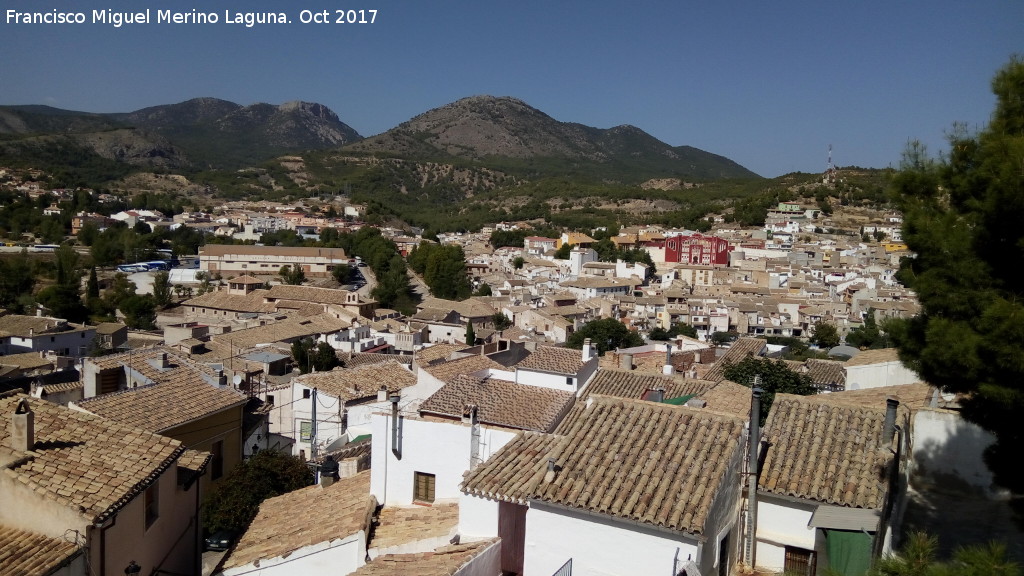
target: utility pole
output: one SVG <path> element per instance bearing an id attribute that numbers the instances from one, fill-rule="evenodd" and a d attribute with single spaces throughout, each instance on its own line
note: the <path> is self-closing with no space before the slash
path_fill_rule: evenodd
<path id="1" fill-rule="evenodd" d="M 311 447 L 310 452 L 311 460 L 314 468 L 315 482 L 318 481 L 316 474 L 319 468 L 316 464 L 316 443 L 317 421 L 316 413 L 317 399 L 317 388 L 313 388 L 311 393 L 312 409 L 312 418 L 310 434 L 310 441 Z"/>

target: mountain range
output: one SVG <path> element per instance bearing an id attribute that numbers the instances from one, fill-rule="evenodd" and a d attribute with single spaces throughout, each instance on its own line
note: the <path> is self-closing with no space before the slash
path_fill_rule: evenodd
<path id="1" fill-rule="evenodd" d="M 0 162 L 12 156 L 29 156 L 41 146 L 76 146 L 106 159 L 138 166 L 182 170 L 229 169 L 252 166 L 281 155 L 313 150 L 333 150 L 349 154 L 396 158 L 416 162 L 440 162 L 483 166 L 525 178 L 559 175 L 582 175 L 599 180 L 636 184 L 654 178 L 677 178 L 687 180 L 713 180 L 725 178 L 757 178 L 755 174 L 729 159 L 689 146 L 671 146 L 630 125 L 604 129 L 559 121 L 517 99 L 508 97 L 472 96 L 423 113 L 379 135 L 365 139 L 327 107 L 316 103 L 255 104 L 246 106 L 214 98 L 198 98 L 175 104 L 150 107 L 127 113 L 98 114 L 70 111 L 44 106 L 0 106 Z"/>

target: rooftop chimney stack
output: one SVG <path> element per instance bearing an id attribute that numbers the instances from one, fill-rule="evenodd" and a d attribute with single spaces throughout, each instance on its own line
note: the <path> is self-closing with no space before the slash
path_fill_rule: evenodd
<path id="1" fill-rule="evenodd" d="M 378 391 L 377 396 L 377 402 L 384 402 L 388 400 L 388 390 L 386 385 L 381 385 Z"/>
<path id="2" fill-rule="evenodd" d="M 168 356 L 166 352 L 161 352 L 158 356 L 159 368 L 164 369 L 169 368 Z"/>
<path id="3" fill-rule="evenodd" d="M 620 360 L 620 369 L 625 370 L 633 370 L 633 355 L 629 353 L 622 353 L 619 358 Z"/>
<path id="4" fill-rule="evenodd" d="M 895 430 L 896 417 L 899 401 L 893 396 L 886 397 L 886 411 L 883 432 L 883 446 L 890 444 Z"/>
<path id="5" fill-rule="evenodd" d="M 217 370 L 217 382 L 218 386 L 223 387 L 227 387 L 227 377 L 223 370 Z"/>
<path id="6" fill-rule="evenodd" d="M 586 337 L 582 349 L 582 361 L 585 362 L 589 361 L 593 355 L 591 339 Z"/>
<path id="7" fill-rule="evenodd" d="M 18 404 L 12 417 L 10 425 L 11 447 L 14 451 L 26 452 L 32 450 L 35 444 L 34 435 L 34 415 L 26 399 L 22 399 Z"/>
<path id="8" fill-rule="evenodd" d="M 671 360 L 672 352 L 672 344 L 666 344 L 666 354 L 665 363 L 663 367 L 663 375 L 670 375 L 674 374 L 675 370 Z"/>

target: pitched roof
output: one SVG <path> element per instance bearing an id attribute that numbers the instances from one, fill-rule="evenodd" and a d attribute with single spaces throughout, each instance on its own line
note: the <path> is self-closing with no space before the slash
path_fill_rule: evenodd
<path id="1" fill-rule="evenodd" d="M 891 396 L 900 402 L 900 406 L 912 410 L 937 407 L 938 402 L 937 389 L 929 384 L 919 382 L 911 384 L 888 386 L 836 392 L 829 395 L 830 400 L 837 403 L 877 407 L 886 405 L 886 399 Z"/>
<path id="2" fill-rule="evenodd" d="M 851 405 L 834 398 L 838 393 L 807 396 L 776 394 L 764 431 L 762 445 L 767 452 L 758 482 L 759 490 L 766 493 L 801 498 L 841 506 L 877 509 L 883 505 L 887 482 L 886 471 L 892 460 L 889 442 L 883 442 L 884 402 L 878 407 Z"/>
<path id="3" fill-rule="evenodd" d="M 306 286 L 278 284 L 272 286 L 264 296 L 269 299 L 311 302 L 321 304 L 345 305 L 348 298 L 351 292 L 344 290 Z"/>
<path id="4" fill-rule="evenodd" d="M 715 363 L 711 370 L 705 374 L 705 378 L 709 380 L 719 381 L 725 379 L 724 371 L 725 367 L 731 364 L 738 363 L 750 356 L 758 356 L 763 352 L 767 345 L 767 340 L 756 338 L 738 338 L 730 347 L 725 354 L 720 357 Z"/>
<path id="5" fill-rule="evenodd" d="M 286 341 L 321 334 L 327 334 L 339 331 L 350 326 L 349 322 L 338 319 L 328 314 L 319 314 L 314 316 L 304 317 L 293 317 L 265 326 L 256 327 L 220 334 L 213 336 L 213 340 L 222 343 L 231 345 L 236 349 L 254 347 L 259 344 Z"/>
<path id="6" fill-rule="evenodd" d="M 0 398 L 0 415 L 15 412 L 16 404 L 24 398 L 34 414 L 35 444 L 32 451 L 21 453 L 9 449 L 10 426 L 0 426 L 0 444 L 13 458 L 4 458 L 8 463 L 0 468 L 0 472 L 30 489 L 96 521 L 101 521 L 113 514 L 146 488 L 167 469 L 174 464 L 185 449 L 180 442 L 147 431 L 22 395 Z"/>
<path id="7" fill-rule="evenodd" d="M 468 473 L 462 484 L 464 493 L 511 502 L 524 502 L 534 499 L 678 531 L 701 535 L 709 511 L 742 439 L 744 420 L 688 408 L 650 402 L 593 396 L 574 425 L 555 434 L 524 432 L 484 463 Z M 547 473 L 548 459 L 555 459 L 556 472 Z"/>
<path id="8" fill-rule="evenodd" d="M 415 361 L 418 366 L 424 367 L 446 359 L 454 352 L 465 348 L 468 346 L 446 343 L 439 343 L 426 347 L 420 350 L 415 353 Z"/>
<path id="9" fill-rule="evenodd" d="M 163 432 L 229 408 L 244 405 L 247 399 L 246 395 L 232 388 L 218 386 L 207 368 L 193 362 L 164 348 L 154 348 L 141 353 L 116 355 L 102 358 L 98 363 L 103 369 L 129 367 L 133 371 L 142 375 L 152 383 L 90 398 L 77 403 L 78 407 L 88 412 L 128 425 L 155 432 Z M 166 369 L 158 368 L 153 364 L 161 353 L 167 353 L 168 365 Z"/>
<path id="10" fill-rule="evenodd" d="M 459 517 L 459 507 L 457 502 L 435 503 L 431 506 L 385 506 L 379 513 L 379 524 L 375 526 L 372 540 L 367 548 L 387 549 L 412 542 L 440 537 L 448 537 L 457 528 Z"/>
<path id="11" fill-rule="evenodd" d="M 898 352 L 896 348 L 886 348 L 888 349 L 866 350 L 861 352 L 845 362 L 845 366 L 859 366 L 883 363 L 899 361 Z"/>
<path id="12" fill-rule="evenodd" d="M 590 394 L 597 394 L 622 398 L 641 399 L 646 391 L 661 388 L 665 389 L 665 398 L 672 398 L 705 392 L 714 386 L 713 382 L 702 380 L 683 380 L 669 376 L 623 370 L 609 369 L 599 369 L 591 382 L 580 392 L 580 401 L 585 400 Z"/>
<path id="13" fill-rule="evenodd" d="M 255 290 L 247 295 L 234 294 L 223 291 L 208 292 L 182 302 L 183 306 L 229 310 L 234 312 L 253 313 L 275 313 L 275 304 L 265 302 L 263 297 L 267 294 L 267 290 Z"/>
<path id="14" fill-rule="evenodd" d="M 376 500 L 370 493 L 370 471 L 363 471 L 351 477 L 341 479 L 328 487 L 314 485 L 268 499 L 261 503 L 256 517 L 224 563 L 224 569 L 243 566 L 258 560 L 282 557 L 302 548 L 347 537 L 362 531 L 368 531 L 371 518 L 377 504 Z"/>
<path id="15" fill-rule="evenodd" d="M 814 384 L 821 387 L 835 385 L 842 389 L 845 385 L 846 378 L 843 362 L 831 360 L 813 359 L 807 359 L 804 365 L 805 367 L 803 371 L 809 376 Z"/>
<path id="16" fill-rule="evenodd" d="M 505 370 L 506 367 L 486 356 L 482 355 L 473 355 L 437 364 L 424 368 L 424 370 L 442 382 L 450 382 L 460 375 L 476 373 L 481 371 L 490 369 L 499 370 Z"/>
<path id="17" fill-rule="evenodd" d="M 494 546 L 499 540 L 495 538 L 488 540 L 440 547 L 431 552 L 382 555 L 352 573 L 351 576 L 393 576 L 403 574 L 415 574 L 419 576 L 454 576 L 475 557 Z"/>
<path id="18" fill-rule="evenodd" d="M 375 397 L 382 385 L 387 385 L 389 392 L 394 392 L 415 385 L 416 381 L 415 375 L 403 365 L 396 361 L 380 364 L 369 364 L 351 368 L 337 368 L 331 371 L 306 374 L 296 378 L 293 382 L 311 388 L 316 388 L 324 394 L 350 402 Z"/>
<path id="19" fill-rule="evenodd" d="M 347 258 L 342 248 L 302 247 L 266 246 L 244 245 L 226 245 L 208 244 L 200 247 L 199 256 L 255 255 L 263 255 L 271 257 L 293 257 L 343 259 Z"/>
<path id="20" fill-rule="evenodd" d="M 75 543 L 63 539 L 50 537 L 6 526 L 0 525 L 0 563 L 4 574 L 23 576 L 48 576 L 82 552 Z"/>
<path id="21" fill-rule="evenodd" d="M 518 369 L 548 372 L 562 374 L 577 374 L 584 365 L 581 350 L 550 346 L 538 346 L 536 350 L 514 367 Z"/>
<path id="22" fill-rule="evenodd" d="M 489 378 L 480 378 L 461 374 L 445 385 L 421 404 L 420 409 L 421 414 L 433 414 L 457 418 L 462 416 L 467 405 L 478 406 L 478 418 L 481 423 L 519 429 L 550 432 L 573 403 L 575 396 L 571 392 L 520 384 L 508 381 Z"/>

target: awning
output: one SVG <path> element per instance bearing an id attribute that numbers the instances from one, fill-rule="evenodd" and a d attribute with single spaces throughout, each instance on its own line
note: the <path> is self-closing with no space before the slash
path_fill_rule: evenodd
<path id="1" fill-rule="evenodd" d="M 809 527 L 828 529 L 858 531 L 877 532 L 881 514 L 878 510 L 825 505 L 819 505 L 813 513 L 809 523 Z"/>

